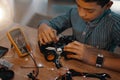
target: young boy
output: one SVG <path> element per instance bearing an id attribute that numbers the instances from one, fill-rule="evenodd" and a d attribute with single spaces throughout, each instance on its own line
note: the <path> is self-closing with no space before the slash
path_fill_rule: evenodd
<path id="1" fill-rule="evenodd" d="M 57 17 L 49 21 L 45 21 L 40 23 L 39 28 L 39 39 L 40 43 L 44 45 L 45 44 L 50 42 L 55 41 L 55 42 L 59 40 L 57 36 L 57 34 L 61 33 L 61 32 L 70 27 L 72 28 L 73 32 L 73 36 L 75 37 L 75 41 L 74 41 L 70 43 L 64 47 L 64 51 L 72 52 L 76 54 L 74 55 L 68 55 L 68 58 L 74 58 L 80 60 L 84 62 L 92 65 L 96 65 L 98 67 L 104 67 L 110 69 L 117 70 L 115 71 L 120 71 L 120 64 L 117 64 L 120 62 L 120 58 L 118 55 L 116 58 L 115 54 L 110 54 L 113 53 L 115 47 L 119 45 L 120 45 L 120 15 L 117 14 L 111 11 L 110 8 L 112 6 L 113 2 L 109 0 L 76 0 L 77 8 L 73 8 L 68 12 L 65 14 Z M 97 48 L 92 51 L 93 47 L 95 48 Z M 91 45 L 92 47 L 90 47 Z M 104 51 L 105 50 L 107 51 Z"/>

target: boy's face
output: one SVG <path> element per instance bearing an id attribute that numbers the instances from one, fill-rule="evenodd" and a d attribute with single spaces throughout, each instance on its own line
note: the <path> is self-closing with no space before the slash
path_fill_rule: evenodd
<path id="1" fill-rule="evenodd" d="M 101 15 L 104 11 L 105 10 L 107 9 L 106 6 L 102 7 L 95 2 L 84 2 L 84 0 L 76 0 L 77 5 L 78 9 L 79 15 L 80 16 L 87 22 L 94 20 L 96 18 Z"/>

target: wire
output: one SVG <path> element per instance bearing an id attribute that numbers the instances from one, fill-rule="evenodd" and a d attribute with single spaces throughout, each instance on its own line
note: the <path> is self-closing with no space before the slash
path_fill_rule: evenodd
<path id="1" fill-rule="evenodd" d="M 36 73 L 35 76 L 32 75 L 28 75 L 29 78 L 32 78 L 32 80 L 37 80 L 37 77 L 39 73 L 39 67 L 38 67 L 36 62 L 32 54 L 32 51 L 27 52 L 28 52 L 35 65 L 36 71 L 35 73 Z M 30 76 L 33 76 L 33 77 Z M 30 73 L 31 74 L 31 73 Z M 34 77 L 34 78 L 33 78 Z"/>
<path id="2" fill-rule="evenodd" d="M 39 73 L 39 67 L 38 67 L 36 62 L 33 56 L 33 52 L 30 46 L 31 45 L 26 45 L 26 49 L 29 55 L 33 61 L 35 65 L 36 71 L 33 70 L 33 72 L 28 74 L 27 76 L 33 80 L 37 80 L 37 77 Z M 33 75 L 34 74 L 36 75 Z"/>

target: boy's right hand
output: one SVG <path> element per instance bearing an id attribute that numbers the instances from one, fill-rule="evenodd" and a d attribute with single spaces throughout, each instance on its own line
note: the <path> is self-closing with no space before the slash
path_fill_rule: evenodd
<path id="1" fill-rule="evenodd" d="M 46 45 L 44 44 L 49 43 L 53 41 L 55 42 L 58 41 L 57 33 L 55 29 L 51 28 L 51 27 L 44 23 L 43 23 L 39 26 L 38 33 L 38 40 L 39 40 L 41 44 Z"/>

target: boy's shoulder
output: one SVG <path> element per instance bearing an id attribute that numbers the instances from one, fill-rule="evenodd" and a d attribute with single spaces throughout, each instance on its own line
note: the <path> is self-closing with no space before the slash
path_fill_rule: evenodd
<path id="1" fill-rule="evenodd" d="M 109 15 L 109 20 L 111 20 L 115 22 L 120 22 L 120 15 L 118 13 L 111 11 L 111 13 Z"/>

